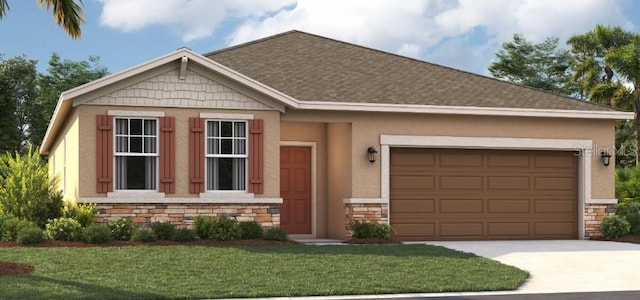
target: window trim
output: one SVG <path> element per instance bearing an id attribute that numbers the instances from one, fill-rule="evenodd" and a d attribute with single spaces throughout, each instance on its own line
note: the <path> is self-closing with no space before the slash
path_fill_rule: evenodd
<path id="1" fill-rule="evenodd" d="M 113 192 L 108 193 L 108 194 L 132 193 L 136 194 L 141 193 L 153 193 L 158 194 L 160 186 L 159 170 L 160 144 L 160 117 L 164 116 L 164 112 L 130 111 L 108 111 L 109 114 L 116 112 L 121 113 L 117 115 L 113 115 L 113 130 L 112 134 L 113 144 Z M 150 155 L 147 153 L 135 153 L 127 152 L 127 155 L 122 155 L 124 152 L 118 152 L 117 147 L 118 128 L 117 121 L 119 119 L 128 119 L 126 120 L 137 119 L 143 120 L 154 120 L 156 129 L 155 132 L 155 147 L 156 151 L 155 155 Z M 117 157 L 156 157 L 155 164 L 155 189 L 117 189 L 118 176 L 116 160 Z M 142 135 L 144 144 L 144 135 Z M 130 137 L 130 134 L 125 135 Z"/>
<path id="2" fill-rule="evenodd" d="M 204 115 L 215 116 L 217 118 L 204 118 L 204 147 L 204 160 L 205 164 L 204 185 L 205 192 L 200 194 L 200 196 L 226 196 L 230 194 L 251 196 L 252 198 L 253 194 L 248 192 L 249 178 L 248 174 L 249 170 L 249 120 L 253 119 L 253 115 L 236 114 L 201 113 L 200 116 Z M 245 125 L 245 133 L 244 137 L 245 143 L 245 155 L 231 154 L 208 154 L 208 149 L 209 129 L 208 122 L 243 122 Z M 207 163 L 207 158 L 241 158 L 245 159 L 244 169 L 244 189 L 240 190 L 209 190 L 208 187 L 209 180 L 208 176 Z M 251 117 L 250 119 L 236 118 L 237 117 Z M 237 138 L 233 136 L 231 137 L 234 141 Z M 221 139 L 222 137 L 217 137 Z"/>

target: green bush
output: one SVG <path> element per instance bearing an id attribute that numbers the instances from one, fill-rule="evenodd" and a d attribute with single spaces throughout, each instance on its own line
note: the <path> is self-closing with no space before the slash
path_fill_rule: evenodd
<path id="1" fill-rule="evenodd" d="M 352 238 L 357 239 L 365 239 L 369 238 L 390 240 L 393 236 L 394 232 L 392 228 L 389 224 L 385 224 L 355 220 L 351 224 Z"/>
<path id="2" fill-rule="evenodd" d="M 120 218 L 120 219 L 109 221 L 107 224 L 110 229 L 112 233 L 112 237 L 117 240 L 126 241 L 130 240 L 133 233 L 136 227 L 131 218 Z"/>
<path id="3" fill-rule="evenodd" d="M 42 229 L 34 225 L 30 225 L 32 226 L 27 226 L 20 229 L 17 234 L 16 241 L 19 244 L 33 244 L 43 242 L 45 239 L 45 235 Z"/>
<path id="4" fill-rule="evenodd" d="M 153 242 L 157 240 L 157 236 L 155 234 L 151 229 L 147 228 L 139 228 L 135 229 L 131 237 L 131 241 L 138 242 L 143 242 L 147 243 L 149 242 Z"/>
<path id="5" fill-rule="evenodd" d="M 158 239 L 163 240 L 172 240 L 176 230 L 176 226 L 173 224 L 166 222 L 155 222 L 151 224 L 151 228 L 156 235 Z"/>
<path id="6" fill-rule="evenodd" d="M 238 225 L 240 227 L 241 235 L 241 239 L 262 239 L 264 236 L 264 230 L 260 224 L 254 221 L 242 221 L 244 222 L 239 222 Z"/>
<path id="7" fill-rule="evenodd" d="M 62 193 L 56 188 L 57 184 L 56 179 L 49 177 L 48 166 L 42 159 L 38 153 L 38 149 L 30 147 L 28 153 L 23 155 L 7 153 L 0 155 L 0 214 L 6 214 L 15 216 L 33 222 L 40 227 L 44 227 L 48 220 L 60 217 L 62 214 Z"/>
<path id="8" fill-rule="evenodd" d="M 604 218 L 600 225 L 600 229 L 606 239 L 615 239 L 629 234 L 630 226 L 628 221 L 622 216 L 615 215 L 613 216 Z"/>
<path id="9" fill-rule="evenodd" d="M 181 228 L 176 230 L 173 236 L 173 241 L 176 242 L 190 242 L 195 240 L 196 239 L 196 235 L 194 231 L 186 228 Z"/>
<path id="10" fill-rule="evenodd" d="M 634 235 L 640 235 L 640 202 L 627 202 L 625 203 L 619 203 L 616 207 L 616 215 L 622 216 L 629 222 L 630 226 L 630 233 Z"/>
<path id="11" fill-rule="evenodd" d="M 61 217 L 61 218 L 52 219 L 47 223 L 45 231 L 46 234 L 49 239 L 63 241 L 78 241 L 82 240 L 83 234 L 83 227 L 77 220 L 70 218 Z"/>
<path id="12" fill-rule="evenodd" d="M 2 230 L 2 235 L 0 238 L 4 241 L 16 241 L 18 233 L 22 228 L 36 226 L 33 222 L 22 219 L 16 217 L 10 216 L 3 219 Z"/>
<path id="13" fill-rule="evenodd" d="M 629 167 L 625 168 L 617 168 L 615 171 L 615 192 L 616 198 L 620 200 L 622 203 L 631 202 L 640 202 L 640 167 Z"/>
<path id="14" fill-rule="evenodd" d="M 83 227 L 87 227 L 95 222 L 96 205 L 92 203 L 82 203 L 78 204 L 77 202 L 73 201 L 67 201 L 65 204 L 63 216 L 77 220 Z"/>
<path id="15" fill-rule="evenodd" d="M 198 215 L 195 219 L 194 224 L 197 233 L 200 238 L 207 239 L 224 241 L 237 240 L 241 238 L 241 231 L 236 220 L 228 217 L 223 216 L 218 218 Z"/>
<path id="16" fill-rule="evenodd" d="M 273 227 L 275 228 L 269 228 L 266 232 L 264 238 L 265 240 L 280 241 L 287 241 L 288 239 L 288 234 L 281 228 L 277 228 Z"/>
<path id="17" fill-rule="evenodd" d="M 104 224 L 99 224 L 95 223 L 91 224 L 85 228 L 83 237 L 85 242 L 90 243 L 107 243 L 113 239 L 111 230 L 108 225 Z"/>

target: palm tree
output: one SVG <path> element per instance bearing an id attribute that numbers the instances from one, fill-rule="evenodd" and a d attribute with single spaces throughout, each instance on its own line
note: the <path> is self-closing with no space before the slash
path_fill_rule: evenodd
<path id="1" fill-rule="evenodd" d="M 83 0 L 36 0 L 39 7 L 45 6 L 48 11 L 52 8 L 53 17 L 57 24 L 63 28 L 72 38 L 77 39 L 81 38 L 81 30 L 80 26 L 84 21 L 82 5 L 83 5 Z M 4 17 L 9 10 L 9 6 L 7 0 L 0 0 L 0 20 Z"/>

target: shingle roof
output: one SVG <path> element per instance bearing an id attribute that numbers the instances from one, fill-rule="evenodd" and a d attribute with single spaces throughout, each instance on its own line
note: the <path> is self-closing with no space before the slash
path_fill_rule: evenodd
<path id="1" fill-rule="evenodd" d="M 262 39 L 205 54 L 209 58 L 301 101 L 319 101 L 387 104 L 407 104 L 490 107 L 598 111 L 616 111 L 608 107 L 513 84 L 487 77 L 327 38 L 298 31 L 290 31 Z"/>

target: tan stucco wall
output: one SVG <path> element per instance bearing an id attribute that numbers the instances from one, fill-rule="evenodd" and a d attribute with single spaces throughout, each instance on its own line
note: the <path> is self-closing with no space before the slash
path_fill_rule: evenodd
<path id="1" fill-rule="evenodd" d="M 73 110 L 70 114 L 61 131 L 61 135 L 55 142 L 49 155 L 49 170 L 51 175 L 57 176 L 58 182 L 58 189 L 63 191 L 64 200 L 75 200 L 78 194 L 79 180 L 79 158 L 78 154 L 79 136 L 79 121 L 77 111 Z"/>
<path id="2" fill-rule="evenodd" d="M 80 167 L 80 182 L 79 197 L 102 197 L 106 195 L 96 193 L 96 127 L 96 115 L 107 114 L 107 110 L 138 111 L 147 111 L 164 112 L 166 116 L 176 117 L 176 194 L 166 194 L 166 197 L 197 197 L 198 195 L 188 193 L 189 176 L 188 159 L 189 117 L 199 117 L 199 113 L 222 113 L 253 114 L 255 119 L 263 119 L 265 123 L 264 134 L 264 193 L 255 197 L 275 198 L 279 197 L 279 152 L 280 128 L 279 111 L 259 111 L 200 109 L 174 108 L 163 108 L 104 106 L 84 105 L 77 107 L 80 124 L 80 136 L 81 136 L 79 156 L 83 163 Z"/>
<path id="3" fill-rule="evenodd" d="M 330 123 L 327 125 L 328 131 L 328 188 L 329 201 L 328 206 L 328 238 L 340 239 L 344 238 L 345 232 L 345 208 L 343 202 L 344 198 L 350 198 L 352 193 L 352 159 L 351 155 L 352 151 L 351 143 L 352 137 L 351 123 Z"/>
<path id="4" fill-rule="evenodd" d="M 319 237 L 327 237 L 327 216 L 328 212 L 327 207 L 328 203 L 327 188 L 327 127 L 325 123 L 294 122 L 282 122 L 280 129 L 281 133 L 280 135 L 281 141 L 304 142 L 316 142 L 316 204 L 315 208 L 316 218 L 316 235 Z"/>
<path id="5" fill-rule="evenodd" d="M 612 153 L 614 142 L 614 120 L 604 120 L 520 117 L 469 116 L 461 115 L 431 115 L 404 113 L 373 113 L 351 112 L 309 111 L 289 111 L 281 117 L 283 121 L 330 122 L 352 122 L 352 197 L 357 198 L 361 197 L 370 198 L 380 197 L 380 163 L 376 162 L 372 167 L 366 158 L 366 150 L 371 144 L 380 150 L 380 135 L 456 136 L 461 137 L 506 137 L 568 139 L 591 139 L 596 149 L 608 148 Z M 597 155 L 592 155 L 592 199 L 614 199 L 614 166 L 604 167 Z"/>

